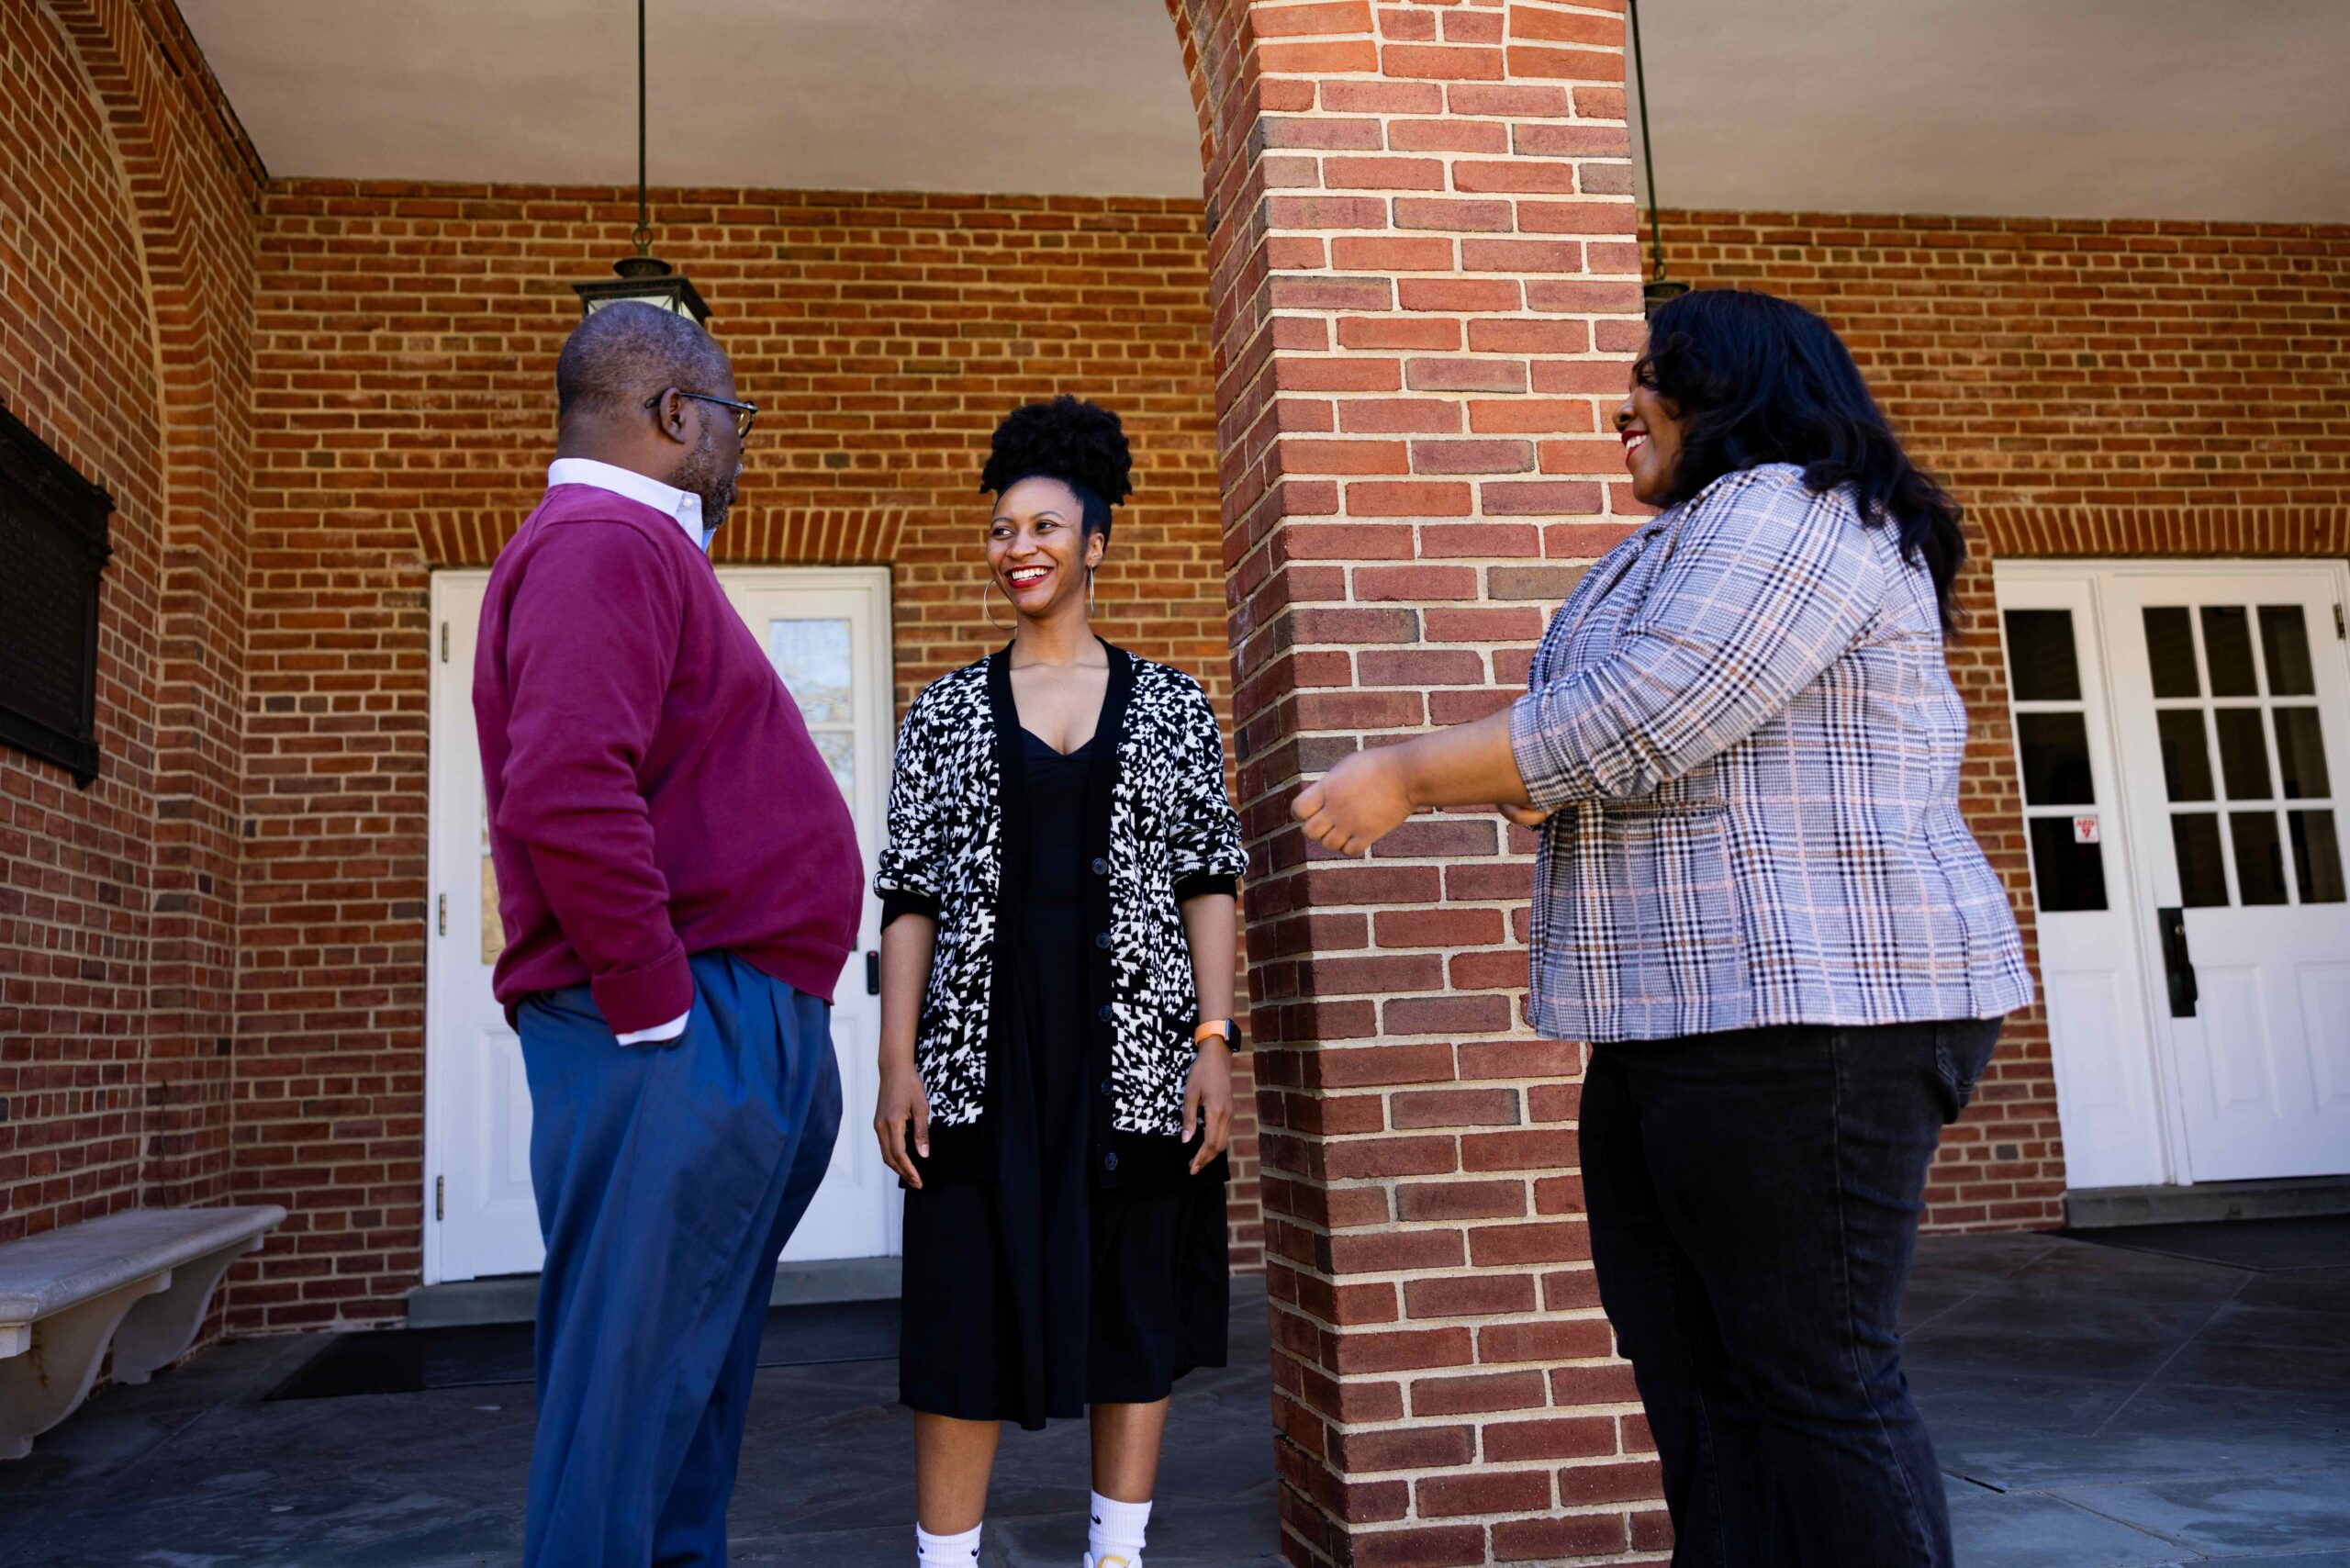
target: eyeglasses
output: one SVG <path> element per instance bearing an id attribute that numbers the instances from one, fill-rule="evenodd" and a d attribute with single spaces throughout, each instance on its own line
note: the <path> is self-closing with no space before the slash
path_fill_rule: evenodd
<path id="1" fill-rule="evenodd" d="M 648 409 L 655 409 L 672 392 L 684 398 L 701 401 L 733 409 L 738 438 L 747 438 L 760 410 L 755 404 L 670 387 L 666 387 L 645 401 L 643 407 Z"/>

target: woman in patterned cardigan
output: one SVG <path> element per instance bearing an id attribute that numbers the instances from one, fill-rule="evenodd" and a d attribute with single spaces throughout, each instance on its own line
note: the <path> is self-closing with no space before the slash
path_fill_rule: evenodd
<path id="1" fill-rule="evenodd" d="M 1090 626 L 1092 578 L 1110 541 L 1111 508 L 1129 494 L 1130 456 L 1115 414 L 1068 397 L 1019 409 L 998 429 L 979 487 L 996 495 L 987 542 L 988 601 L 1001 595 L 1015 615 L 1009 646 L 925 688 L 901 729 L 878 889 L 883 897 L 881 1088 L 873 1125 L 886 1159 L 906 1185 L 901 1396 L 917 1413 L 918 1559 L 923 1568 L 973 1563 L 1001 1421 L 1034 1428 L 1091 1409 L 1093 1489 L 1088 1568 L 1138 1568 L 1172 1382 L 1193 1366 L 1224 1366 L 1227 1300 L 1225 1211 L 1240 844 L 1215 715 L 1195 679 L 1104 644 Z"/>
<path id="2" fill-rule="evenodd" d="M 1348 852 L 1363 848 L 1419 807 L 1493 802 L 1540 834 L 1532 938 L 1532 1017 L 1548 1036 L 1595 1042 L 1580 1106 L 1581 1162 L 1599 1294 L 1642 1392 L 1677 1535 L 1674 1563 L 1944 1568 L 1950 1529 L 1934 1451 L 1902 1377 L 1897 1326 L 1930 1160 L 1985 1069 L 2004 1016 L 2032 995 L 2008 900 L 1957 809 L 1967 717 L 1942 660 L 1953 579 L 1964 554 L 1956 505 L 1909 463 L 1833 330 L 1800 307 L 1756 294 L 1709 290 L 1660 308 L 1617 420 L 1636 498 L 1664 510 L 1587 572 L 1543 639 L 1526 697 L 1493 719 L 1348 757 L 1295 802 L 1311 838 Z"/>

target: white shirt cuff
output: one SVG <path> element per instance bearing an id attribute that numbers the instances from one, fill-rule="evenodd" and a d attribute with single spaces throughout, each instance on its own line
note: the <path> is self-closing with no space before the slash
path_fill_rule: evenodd
<path id="1" fill-rule="evenodd" d="M 616 1041 L 620 1046 L 629 1046 L 645 1043 L 661 1043 L 676 1039 L 683 1035 L 690 1017 L 690 1009 L 686 1013 L 662 1025 L 615 1036 Z"/>

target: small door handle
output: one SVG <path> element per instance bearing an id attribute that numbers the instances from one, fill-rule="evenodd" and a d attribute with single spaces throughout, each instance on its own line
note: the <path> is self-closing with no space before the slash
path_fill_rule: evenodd
<path id="1" fill-rule="evenodd" d="M 2182 908 L 2161 908 L 2156 913 L 2172 1017 L 2195 1017 L 2199 993 L 2189 951 Z"/>
<path id="2" fill-rule="evenodd" d="M 880 956 L 878 950 L 868 950 L 866 956 L 866 980 L 867 995 L 878 996 L 881 989 L 881 975 Z"/>

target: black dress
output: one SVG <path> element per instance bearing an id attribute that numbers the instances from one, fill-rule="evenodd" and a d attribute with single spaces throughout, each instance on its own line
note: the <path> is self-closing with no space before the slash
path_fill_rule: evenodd
<path id="1" fill-rule="evenodd" d="M 915 1410 L 970 1420 L 1013 1420 L 1031 1430 L 1099 1403 L 1150 1403 L 1169 1395 L 1174 1380 L 1195 1366 L 1225 1366 L 1228 1291 L 1223 1169 L 1095 1191 L 1088 1092 L 1084 1058 L 1087 993 L 1081 823 L 1092 741 L 1066 756 L 1022 731 L 1029 839 L 1020 909 L 1015 966 L 990 1067 L 988 1118 L 996 1124 L 990 1180 L 932 1182 L 906 1194 L 901 1398 Z"/>

